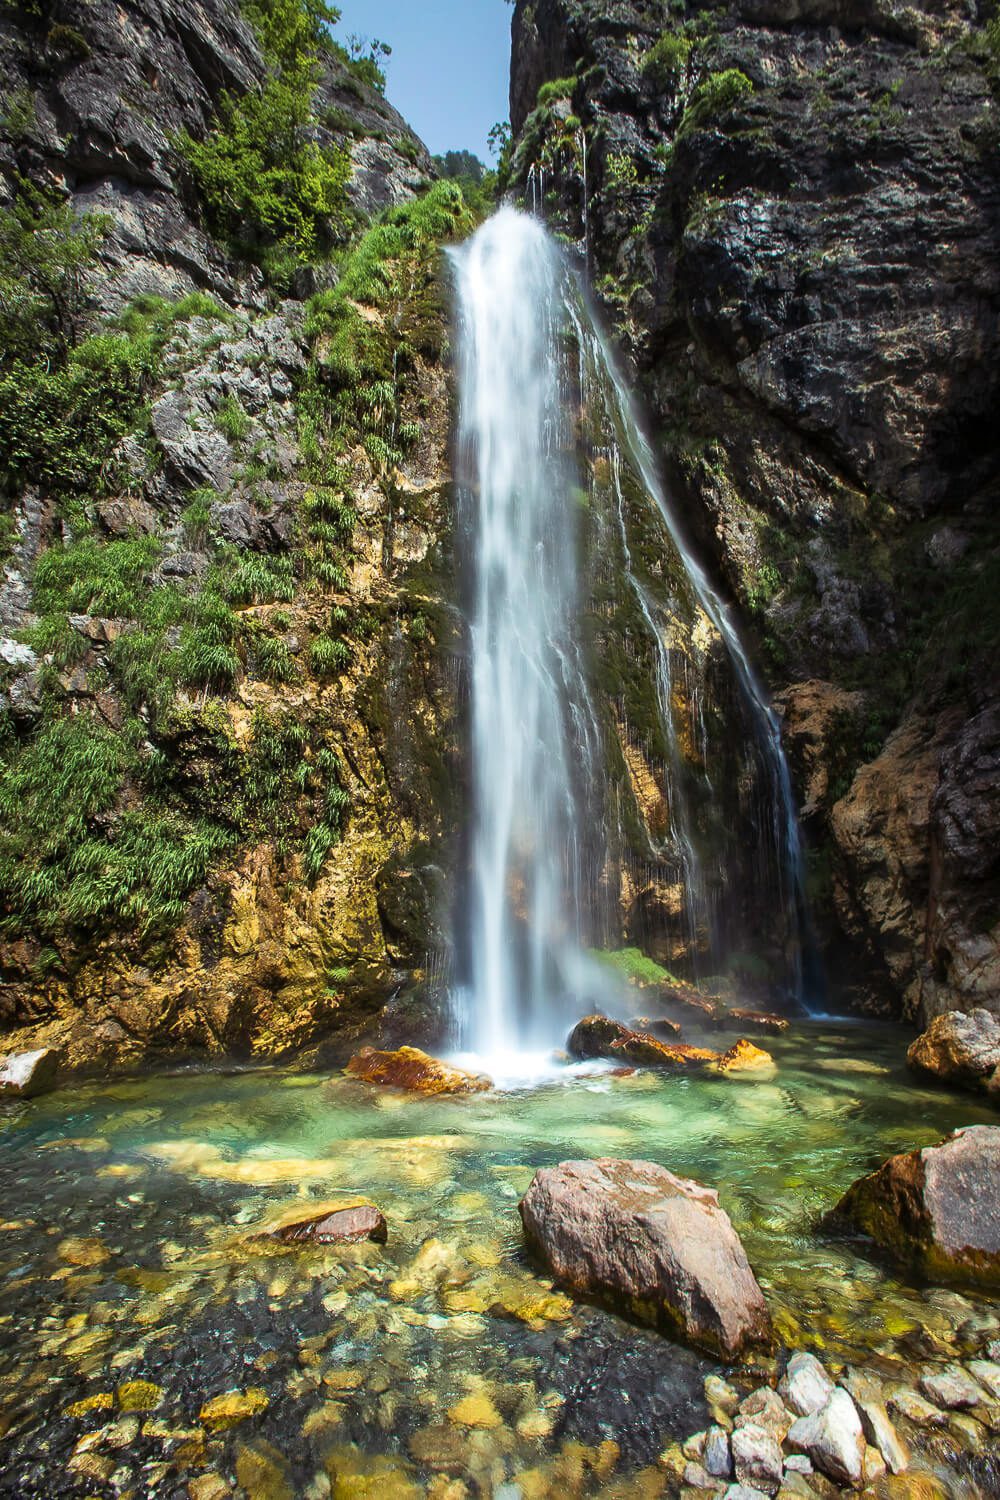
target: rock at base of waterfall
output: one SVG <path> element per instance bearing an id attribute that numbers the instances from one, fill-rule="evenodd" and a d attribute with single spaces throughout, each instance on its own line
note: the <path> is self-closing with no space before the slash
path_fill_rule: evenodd
<path id="1" fill-rule="evenodd" d="M 608 1159 L 569 1161 L 537 1172 L 519 1208 L 528 1243 L 564 1285 L 580 1295 L 596 1297 L 648 1324 L 658 1325 L 729 1359 L 752 1347 L 769 1347 L 772 1340 L 771 1321 L 763 1295 L 746 1258 L 744 1249 L 714 1191 L 650 1162 Z"/>
<path id="2" fill-rule="evenodd" d="M 945 1082 L 967 1084 L 984 1083 L 1000 1066 L 1000 1017 L 980 1008 L 968 1012 L 952 1011 L 936 1016 L 928 1027 L 909 1047 L 906 1057 L 911 1067 Z"/>
<path id="3" fill-rule="evenodd" d="M 387 1224 L 384 1216 L 376 1206 L 364 1200 L 351 1203 L 326 1202 L 297 1206 L 259 1227 L 251 1237 L 255 1239 L 270 1239 L 285 1243 L 325 1244 L 373 1242 L 386 1243 L 388 1235 Z"/>
<path id="4" fill-rule="evenodd" d="M 851 1398 L 845 1390 L 837 1388 L 822 1407 L 808 1416 L 800 1417 L 789 1429 L 787 1439 L 789 1446 L 805 1453 L 819 1470 L 839 1483 L 857 1485 L 862 1479 L 866 1445 L 860 1418 Z"/>
<path id="5" fill-rule="evenodd" d="M 779 1391 L 784 1401 L 799 1417 L 809 1415 L 824 1406 L 832 1393 L 834 1386 L 819 1360 L 811 1354 L 803 1351 L 793 1354 L 788 1363 L 786 1371 L 779 1385 Z"/>
<path id="6" fill-rule="evenodd" d="M 363 1048 L 349 1060 L 346 1071 L 349 1075 L 367 1082 L 400 1088 L 412 1092 L 429 1095 L 470 1093 L 487 1091 L 493 1086 L 491 1078 L 450 1065 L 414 1047 L 404 1046 L 392 1051 L 378 1051 L 370 1047 Z"/>
<path id="7" fill-rule="evenodd" d="M 756 1046 L 745 1038 L 741 1038 L 722 1055 L 717 1064 L 718 1070 L 722 1074 L 772 1071 L 775 1067 L 774 1059 L 768 1052 Z"/>
<path id="8" fill-rule="evenodd" d="M 736 1008 L 729 1011 L 725 1019 L 727 1024 L 734 1024 L 742 1031 L 753 1031 L 770 1034 L 782 1034 L 790 1028 L 788 1019 L 777 1014 L 742 1008 Z"/>
<path id="9" fill-rule="evenodd" d="M 54 1086 L 59 1064 L 59 1054 L 56 1049 L 42 1048 L 33 1051 L 11 1054 L 0 1058 L 0 1095 L 14 1095 L 27 1098 L 43 1093 Z"/>
<path id="10" fill-rule="evenodd" d="M 628 1030 L 648 1034 L 661 1039 L 681 1039 L 682 1029 L 679 1023 L 666 1017 L 652 1018 L 643 1016 L 631 1019 L 628 1024 Z"/>
<path id="11" fill-rule="evenodd" d="M 603 1058 L 677 1070 L 702 1069 L 719 1061 L 721 1054 L 710 1049 L 693 1047 L 683 1043 L 665 1041 L 647 1032 L 635 1031 L 622 1023 L 602 1015 L 596 1014 L 580 1019 L 567 1040 L 567 1050 L 573 1056 L 580 1059 Z"/>
<path id="12" fill-rule="evenodd" d="M 993 1285 L 1000 1284 L 1000 1127 L 977 1125 L 958 1130 L 936 1146 L 891 1157 L 873 1173 L 855 1182 L 828 1218 L 832 1225 L 851 1223 L 905 1264 L 913 1265 L 929 1277 L 958 1278 Z"/>

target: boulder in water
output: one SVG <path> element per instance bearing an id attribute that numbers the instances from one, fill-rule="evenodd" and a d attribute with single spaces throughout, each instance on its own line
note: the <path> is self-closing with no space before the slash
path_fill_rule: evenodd
<path id="1" fill-rule="evenodd" d="M 753 1031 L 770 1034 L 780 1034 L 788 1030 L 790 1024 L 787 1018 L 771 1012 L 762 1012 L 744 1008 L 736 1008 L 729 1011 L 726 1018 L 727 1023 L 735 1023 L 741 1031 Z"/>
<path id="2" fill-rule="evenodd" d="M 584 1059 L 600 1057 L 642 1065 L 679 1069 L 702 1068 L 718 1061 L 720 1056 L 718 1052 L 681 1043 L 664 1041 L 648 1032 L 635 1031 L 620 1022 L 599 1014 L 580 1019 L 567 1040 L 567 1049 L 572 1056 Z"/>
<path id="3" fill-rule="evenodd" d="M 909 1047 L 907 1057 L 911 1067 L 945 1082 L 968 1084 L 983 1083 L 1000 1067 L 1000 1017 L 979 1007 L 969 1012 L 951 1011 L 935 1017 L 926 1030 Z"/>
<path id="4" fill-rule="evenodd" d="M 32 1051 L 10 1054 L 0 1059 L 0 1095 L 16 1095 L 22 1097 L 32 1097 L 46 1091 L 54 1086 L 59 1064 L 59 1054 L 56 1049 L 43 1048 Z"/>
<path id="5" fill-rule="evenodd" d="M 646 1017 L 637 1017 L 630 1020 L 628 1024 L 628 1029 L 652 1035 L 659 1038 L 674 1039 L 680 1039 L 682 1033 L 680 1023 L 665 1017 L 654 1018 Z"/>
<path id="6" fill-rule="evenodd" d="M 332 1202 L 301 1204 L 263 1225 L 254 1232 L 253 1238 L 274 1240 L 283 1243 L 308 1243 L 317 1244 L 358 1243 L 368 1240 L 384 1244 L 388 1238 L 386 1218 L 376 1206 L 364 1200 L 348 1204 Z"/>
<path id="7" fill-rule="evenodd" d="M 379 1051 L 367 1046 L 351 1058 L 346 1069 L 348 1074 L 367 1082 L 391 1086 L 423 1094 L 459 1094 L 488 1091 L 492 1086 L 492 1080 L 486 1076 L 452 1066 L 416 1048 L 404 1046 L 392 1051 Z"/>
<path id="8" fill-rule="evenodd" d="M 768 1052 L 756 1046 L 742 1037 L 719 1058 L 717 1066 L 720 1073 L 736 1073 L 773 1071 L 775 1067 L 774 1060 Z"/>
<path id="9" fill-rule="evenodd" d="M 769 1347 L 772 1336 L 770 1314 L 740 1242 L 714 1191 L 651 1162 L 606 1158 L 566 1162 L 538 1170 L 519 1208 L 528 1243 L 561 1282 L 576 1293 L 600 1299 L 646 1323 L 662 1327 L 729 1359 L 752 1347 Z"/>
<path id="10" fill-rule="evenodd" d="M 955 1277 L 1000 1286 L 1000 1127 L 979 1125 L 960 1129 L 936 1146 L 891 1157 L 873 1173 L 855 1182 L 830 1216 L 832 1223 L 850 1222 L 905 1263 L 916 1267 L 930 1277 Z"/>

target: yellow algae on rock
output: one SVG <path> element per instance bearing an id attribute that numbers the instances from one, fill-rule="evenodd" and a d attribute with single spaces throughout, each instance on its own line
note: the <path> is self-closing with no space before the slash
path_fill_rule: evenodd
<path id="1" fill-rule="evenodd" d="M 269 1407 L 269 1398 L 261 1388 L 249 1388 L 245 1392 L 231 1391 L 213 1398 L 204 1404 L 199 1413 L 199 1420 L 212 1431 L 222 1431 L 244 1420 L 262 1413 Z"/>
<path id="2" fill-rule="evenodd" d="M 363 1383 L 364 1376 L 362 1371 L 358 1369 L 329 1370 L 323 1377 L 323 1383 L 329 1390 L 337 1392 L 345 1392 L 357 1390 Z"/>
<path id="3" fill-rule="evenodd" d="M 102 1391 L 73 1403 L 66 1408 L 66 1415 L 76 1418 L 83 1417 L 97 1411 L 111 1411 L 114 1406 L 114 1396 L 112 1392 Z"/>
<path id="4" fill-rule="evenodd" d="M 516 1422 L 516 1430 L 519 1436 L 527 1440 L 544 1439 L 550 1435 L 554 1426 L 554 1420 L 548 1413 L 536 1411 L 527 1414 Z"/>
<path id="5" fill-rule="evenodd" d="M 742 1037 L 719 1058 L 717 1066 L 720 1073 L 726 1074 L 748 1072 L 773 1072 L 776 1066 L 772 1056 L 746 1039 Z"/>
<path id="6" fill-rule="evenodd" d="M 249 1500 L 294 1500 L 295 1494 L 287 1461 L 280 1451 L 262 1439 L 250 1444 L 240 1445 L 236 1460 L 236 1476 Z"/>
<path id="7" fill-rule="evenodd" d="M 92 1267 L 101 1265 L 110 1259 L 110 1252 L 97 1237 L 87 1238 L 72 1237 L 61 1241 L 56 1252 L 59 1259 L 70 1265 L 81 1267 Z"/>
<path id="8" fill-rule="evenodd" d="M 203 1474 L 189 1481 L 187 1488 L 188 1500 L 227 1500 L 232 1494 L 232 1490 L 227 1481 L 217 1474 Z"/>
<path id="9" fill-rule="evenodd" d="M 425 1489 L 412 1478 L 409 1469 L 397 1460 L 381 1456 L 364 1456 L 355 1449 L 334 1450 L 326 1459 L 326 1466 L 331 1485 L 332 1500 L 424 1500 Z"/>
<path id="10" fill-rule="evenodd" d="M 149 1381 L 136 1380 L 121 1384 L 117 1390 L 118 1403 L 122 1411 L 129 1412 L 146 1412 L 155 1409 L 163 1399 L 163 1389 L 158 1385 Z"/>
<path id="11" fill-rule="evenodd" d="M 493 1429 L 502 1425 L 502 1418 L 490 1399 L 486 1395 L 473 1393 L 463 1399 L 448 1409 L 448 1417 L 455 1424 L 472 1428 Z"/>

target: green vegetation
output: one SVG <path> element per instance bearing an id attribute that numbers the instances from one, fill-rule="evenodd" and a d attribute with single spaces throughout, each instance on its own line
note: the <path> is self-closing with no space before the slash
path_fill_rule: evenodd
<path id="1" fill-rule="evenodd" d="M 753 83 L 741 70 L 733 68 L 707 75 L 693 90 L 677 131 L 678 140 L 691 131 L 705 126 L 722 114 L 733 109 L 743 100 L 753 94 Z"/>
<path id="2" fill-rule="evenodd" d="M 664 31 L 645 55 L 642 64 L 642 72 L 656 88 L 663 91 L 675 91 L 688 81 L 692 64 L 695 44 L 691 36 L 679 31 Z"/>
<path id="3" fill-rule="evenodd" d="M 629 947 L 617 950 L 591 950 L 591 956 L 612 969 L 629 982 L 640 986 L 673 982 L 673 976 L 664 968 L 635 947 Z"/>
<path id="4" fill-rule="evenodd" d="M 69 203 L 32 185 L 27 179 L 18 178 L 13 202 L 0 210 L 0 348 L 4 364 L 50 355 L 63 360 L 67 350 L 77 342 L 89 303 L 89 284 L 96 257 L 110 223 L 106 216 L 92 213 L 77 219 Z"/>
<path id="5" fill-rule="evenodd" d="M 286 283 L 296 265 L 313 260 L 348 232 L 350 220 L 346 189 L 351 170 L 349 154 L 343 147 L 321 148 L 309 135 L 318 122 L 314 108 L 320 53 L 334 49 L 327 28 L 339 19 L 339 13 L 323 0 L 245 0 L 244 8 L 257 33 L 270 72 L 260 92 L 222 95 L 216 125 L 200 142 L 184 131 L 176 145 L 195 178 L 212 231 L 228 242 L 236 253 L 259 262 L 276 284 Z"/>
<path id="6" fill-rule="evenodd" d="M 575 75 L 560 78 L 543 83 L 539 88 L 536 100 L 536 106 L 545 106 L 550 105 L 560 100 L 571 98 L 578 81 Z"/>

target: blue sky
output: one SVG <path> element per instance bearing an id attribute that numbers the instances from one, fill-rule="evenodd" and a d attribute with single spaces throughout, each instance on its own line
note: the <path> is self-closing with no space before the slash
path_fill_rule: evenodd
<path id="1" fill-rule="evenodd" d="M 387 96 L 434 154 L 451 149 L 470 149 L 490 165 L 486 137 L 493 123 L 507 118 L 511 7 L 505 0 L 376 0 L 335 0 L 343 16 L 335 35 L 344 44 L 352 33 L 387 41 L 394 49 L 387 63 Z"/>

